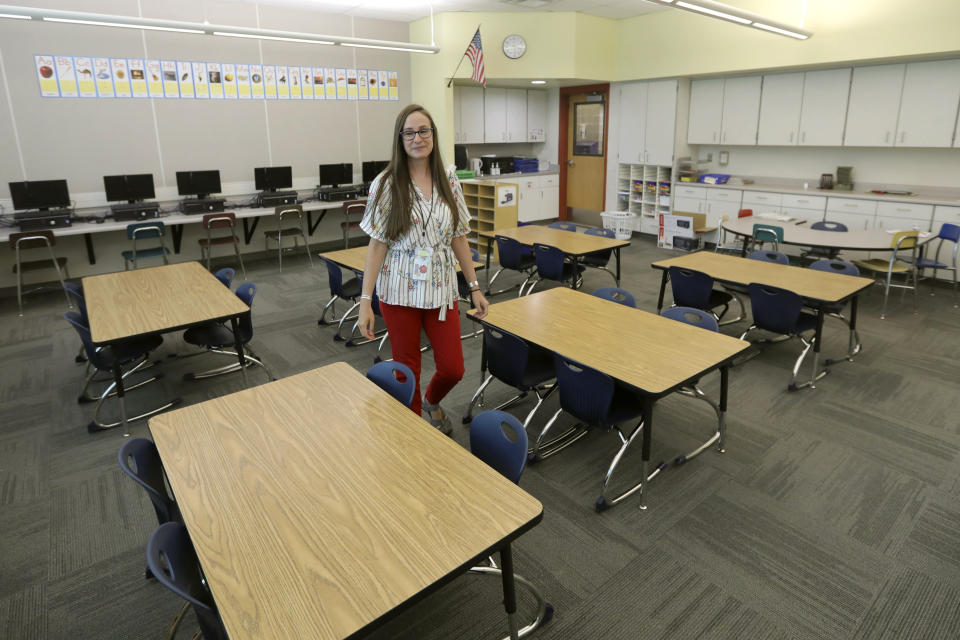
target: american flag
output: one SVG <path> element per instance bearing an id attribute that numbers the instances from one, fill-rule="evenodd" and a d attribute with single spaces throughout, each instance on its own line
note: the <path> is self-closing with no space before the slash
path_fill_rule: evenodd
<path id="1" fill-rule="evenodd" d="M 480 83 L 486 88 L 485 78 L 484 63 L 481 40 L 479 27 L 465 53 L 471 60 L 473 67 L 472 79 Z"/>

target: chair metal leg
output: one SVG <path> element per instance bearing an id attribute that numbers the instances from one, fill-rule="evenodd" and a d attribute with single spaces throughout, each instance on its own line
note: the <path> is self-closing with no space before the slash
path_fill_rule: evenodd
<path id="1" fill-rule="evenodd" d="M 494 379 L 492 375 L 489 375 L 481 384 L 472 397 L 466 413 L 462 418 L 462 424 L 468 424 L 472 421 L 474 407 L 483 407 L 483 393 L 485 389 L 490 383 Z"/>
<path id="2" fill-rule="evenodd" d="M 184 604 L 171 622 L 169 627 L 167 636 L 168 640 L 173 640 L 184 618 L 189 611 L 190 605 L 189 601 L 184 603 Z"/>
<path id="3" fill-rule="evenodd" d="M 795 391 L 804 388 L 815 389 L 815 382 L 827 374 L 828 370 L 819 370 L 818 354 L 815 353 L 812 372 L 810 380 L 797 384 L 796 379 L 804 359 L 810 349 L 814 345 L 816 337 L 812 338 L 808 341 L 798 334 L 798 338 L 804 347 L 793 368 L 791 382 L 788 386 L 788 391 Z"/>
<path id="4" fill-rule="evenodd" d="M 542 625 L 547 623 L 552 618 L 554 610 L 552 605 L 548 603 L 542 593 L 527 579 L 519 575 L 514 574 L 514 580 L 527 589 L 536 601 L 536 613 L 533 621 L 517 630 L 517 638 L 525 638 Z M 493 576 L 498 578 L 502 577 L 502 570 L 494 566 L 481 566 L 472 567 L 469 572 L 475 574 Z M 502 640 L 507 640 L 508 636 Z"/>
<path id="5" fill-rule="evenodd" d="M 188 373 L 183 375 L 183 380 L 188 381 L 192 381 L 214 377 L 241 370 L 239 362 L 234 362 L 233 363 L 198 373 Z M 253 352 L 247 344 L 244 349 L 245 370 L 251 364 L 262 367 L 271 381 L 276 379 L 266 365 Z M 236 352 L 220 348 L 209 348 L 208 351 L 215 354 L 230 356 L 235 359 L 239 356 Z"/>
<path id="6" fill-rule="evenodd" d="M 558 453 L 586 435 L 588 430 L 586 426 L 579 424 L 575 425 L 560 435 L 548 440 L 547 435 L 561 414 L 563 409 L 558 409 L 539 434 L 532 450 L 528 455 L 528 462 L 535 462 L 552 456 Z"/>
<path id="7" fill-rule="evenodd" d="M 17 280 L 17 295 L 19 314 L 18 312 L 19 317 L 23 317 L 22 296 L 22 271 L 19 253 L 19 247 L 17 247 L 16 254 Z"/>
<path id="8" fill-rule="evenodd" d="M 305 250 L 311 267 L 313 266 L 312 258 L 306 233 L 304 231 L 301 224 L 301 228 L 300 232 L 302 237 L 303 237 Z"/>
<path id="9" fill-rule="evenodd" d="M 277 239 L 278 245 L 278 259 L 279 273 L 282 273 L 282 236 L 278 230 L 278 235 Z"/>
<path id="10" fill-rule="evenodd" d="M 661 461 L 648 476 L 646 472 L 647 465 L 645 461 L 641 461 L 641 479 L 630 487 L 611 496 L 610 482 L 617 466 L 635 439 L 646 427 L 642 419 L 635 427 L 629 436 L 625 437 L 619 427 L 615 429 L 621 441 L 621 445 L 614 457 L 604 477 L 601 494 L 595 505 L 598 512 L 606 509 L 624 500 L 638 491 L 642 492 L 646 484 L 667 467 Z M 646 506 L 641 502 L 640 508 L 645 510 Z"/>
<path id="11" fill-rule="evenodd" d="M 92 433 L 113 428 L 146 418 L 159 413 L 182 403 L 182 399 L 178 397 L 173 399 L 161 406 L 133 417 L 127 417 L 123 397 L 118 398 L 121 411 L 121 419 L 111 423 L 103 422 L 98 418 L 105 400 L 111 396 L 116 383 L 112 383 L 103 393 L 97 403 L 92 421 L 87 426 L 88 432 Z M 140 387 L 161 377 L 155 376 L 130 387 L 124 387 L 124 392 Z"/>
<path id="12" fill-rule="evenodd" d="M 740 312 L 736 318 L 718 322 L 718 326 L 724 326 L 736 323 L 742 321 L 746 316 L 745 305 L 742 298 L 734 292 L 730 292 L 728 291 L 737 302 L 740 308 Z"/>
<path id="13" fill-rule="evenodd" d="M 360 301 L 358 300 L 346 311 L 339 321 L 336 334 L 334 336 L 335 341 L 345 341 L 341 334 L 342 327 L 344 322 L 351 319 L 355 319 L 355 317 L 350 317 L 350 315 L 354 310 L 358 308 Z"/>
<path id="14" fill-rule="evenodd" d="M 239 263 L 240 264 L 244 279 L 246 278 L 246 274 L 245 267 L 239 247 L 239 239 L 234 234 L 234 240 L 233 247 L 234 245 L 235 254 Z"/>
<path id="15" fill-rule="evenodd" d="M 322 326 L 330 323 L 325 320 L 326 313 L 329 308 L 333 307 L 334 313 L 335 315 L 335 303 L 338 298 L 339 300 L 339 295 L 334 295 L 323 308 L 321 315 L 318 321 L 318 325 Z"/>
<path id="16" fill-rule="evenodd" d="M 697 386 L 693 386 L 679 389 L 677 393 L 685 396 L 704 401 L 713 409 L 717 416 L 717 430 L 713 433 L 711 437 L 689 453 L 681 455 L 674 459 L 673 466 L 680 466 L 691 460 L 709 448 L 715 443 L 717 443 L 719 452 L 724 453 L 722 438 L 723 424 L 723 414 L 719 406 L 710 398 Z"/>
<path id="17" fill-rule="evenodd" d="M 529 411 L 523 423 L 524 430 L 526 430 L 535 415 L 543 403 L 557 388 L 558 384 L 555 382 L 541 394 L 542 390 L 540 387 L 534 390 L 538 398 L 538 400 L 534 407 Z"/>

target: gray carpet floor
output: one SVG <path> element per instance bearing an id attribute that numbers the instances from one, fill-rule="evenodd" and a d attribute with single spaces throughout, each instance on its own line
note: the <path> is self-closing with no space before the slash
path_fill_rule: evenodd
<path id="1" fill-rule="evenodd" d="M 516 571 L 541 586 L 557 613 L 536 637 L 604 640 L 682 638 L 777 639 L 950 639 L 960 637 L 960 318 L 947 287 L 938 286 L 932 298 L 925 283 L 916 316 L 909 297 L 892 296 L 887 320 L 879 320 L 880 289 L 872 289 L 861 298 L 860 329 L 865 351 L 852 363 L 838 364 L 814 391 L 787 392 L 788 373 L 800 346 L 795 342 L 767 346 L 762 355 L 731 371 L 727 453 L 707 452 L 683 467 L 668 469 L 649 485 L 646 512 L 630 500 L 600 515 L 593 510 L 602 475 L 619 442 L 615 433 L 594 432 L 560 455 L 528 467 L 520 485 L 544 503 L 543 522 L 515 543 Z M 15 299 L 3 298 L 0 317 L 0 567 L 0 638 L 161 638 L 181 602 L 158 583 L 143 578 L 145 540 L 157 523 L 147 497 L 116 466 L 120 432 L 86 433 L 93 406 L 76 404 L 84 367 L 73 362 L 79 339 L 61 317 L 63 299 L 56 291 L 29 297 L 24 318 L 17 318 Z M 315 321 L 328 293 L 323 268 L 291 256 L 281 275 L 269 259 L 249 265 L 248 279 L 258 283 L 253 346 L 279 377 L 343 359 L 362 371 L 372 363 L 375 344 L 348 349 Z M 506 632 L 499 580 L 463 575 L 368 635 L 378 639 L 499 638 Z M 215 355 L 180 360 L 163 357 L 164 380 L 127 396 L 131 412 L 177 395 L 192 404 L 241 389 L 237 374 L 195 383 L 182 382 L 183 373 L 223 362 Z M 652 456 L 668 461 L 707 436 L 714 422 L 707 405 L 676 395 L 658 404 Z M 639 307 L 654 312 L 660 277 L 648 264 L 667 254 L 639 236 L 624 252 L 623 286 L 637 296 Z M 462 413 L 479 382 L 479 339 L 464 342 L 467 374 L 443 404 L 455 415 Z M 840 354 L 847 344 L 844 326 L 828 318 L 824 353 Z M 178 335 L 167 335 L 159 356 L 188 351 Z M 612 284 L 608 275 L 592 271 L 585 274 L 585 291 Z M 487 404 L 506 398 L 509 390 L 493 383 Z M 718 393 L 718 375 L 702 380 L 708 394 Z M 457 424 L 452 437 L 466 447 L 468 430 Z M 557 406 L 551 398 L 538 420 L 541 425 Z M 132 434 L 149 437 L 146 423 L 134 424 Z M 267 381 L 262 370 L 252 370 L 251 383 Z M 744 322 L 723 329 L 736 336 L 747 326 Z M 180 634 L 186 638 L 197 627 L 189 619 Z M 425 354 L 425 376 L 433 372 L 430 353 Z M 637 451 L 624 461 L 625 469 L 640 457 Z M 521 592 L 522 611 L 531 600 Z"/>

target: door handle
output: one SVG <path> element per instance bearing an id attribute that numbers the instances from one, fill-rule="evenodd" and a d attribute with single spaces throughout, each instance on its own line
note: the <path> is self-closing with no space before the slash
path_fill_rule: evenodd
<path id="1" fill-rule="evenodd" d="M 885 136 L 884 143 L 889 143 L 890 141 L 890 131 L 887 131 Z"/>
<path id="2" fill-rule="evenodd" d="M 789 137 L 789 142 L 792 143 L 793 143 L 794 139 L 794 133 L 795 132 L 791 131 Z"/>
<path id="3" fill-rule="evenodd" d="M 575 164 L 573 160 L 568 160 L 567 162 L 568 166 L 573 167 Z"/>
<path id="4" fill-rule="evenodd" d="M 905 137 L 905 132 L 901 132 L 900 141 L 901 144 L 904 143 Z"/>
<path id="5" fill-rule="evenodd" d="M 806 137 L 806 131 L 804 131 L 802 135 L 802 142 L 805 143 Z"/>

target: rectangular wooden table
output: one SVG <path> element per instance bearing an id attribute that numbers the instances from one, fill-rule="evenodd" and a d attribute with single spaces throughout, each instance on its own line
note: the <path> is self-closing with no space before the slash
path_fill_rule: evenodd
<path id="1" fill-rule="evenodd" d="M 618 287 L 620 283 L 621 270 L 620 249 L 624 246 L 630 246 L 630 241 L 591 235 L 536 225 L 525 225 L 520 227 L 501 228 L 487 231 L 480 231 L 479 235 L 491 238 L 502 236 L 511 238 L 524 245 L 544 244 L 558 248 L 566 255 L 578 258 L 588 254 L 612 249 L 616 260 L 615 278 Z M 489 269 L 493 243 L 488 243 L 485 262 L 485 266 Z M 489 279 L 487 287 L 489 292 Z"/>
<path id="2" fill-rule="evenodd" d="M 819 371 L 819 356 L 821 348 L 825 307 L 850 301 L 849 342 L 846 360 L 851 360 L 861 349 L 856 330 L 858 294 L 873 284 L 871 279 L 844 275 L 756 260 L 706 251 L 700 251 L 662 260 L 652 263 L 653 267 L 662 271 L 657 310 L 661 311 L 670 267 L 675 266 L 703 272 L 722 284 L 744 287 L 752 283 L 764 284 L 792 291 L 803 298 L 805 303 L 817 310 L 818 316 L 815 337 L 813 371 L 810 381 L 799 384 L 795 388 L 814 387 L 816 381 L 828 371 Z M 827 360 L 828 365 L 845 359 Z"/>
<path id="3" fill-rule="evenodd" d="M 246 376 L 244 355 L 238 332 L 238 319 L 250 311 L 249 307 L 198 262 L 186 262 L 163 266 L 84 277 L 82 282 L 92 342 L 101 347 L 132 338 L 184 329 L 209 322 L 230 320 L 236 339 L 236 346 L 245 384 Z M 125 434 L 127 429 L 121 364 L 115 363 L 114 374 Z"/>
<path id="4" fill-rule="evenodd" d="M 746 342 L 563 287 L 553 289 L 491 305 L 487 316 L 480 321 L 484 325 L 506 331 L 542 348 L 586 365 L 632 387 L 649 399 L 643 412 L 641 481 L 609 503 L 616 503 L 639 489 L 643 509 L 643 489 L 647 476 L 655 401 L 689 384 L 715 369 L 720 369 L 721 383 L 717 434 L 713 435 L 722 451 L 727 403 L 728 367 L 733 359 L 750 346 Z M 629 439 L 611 464 L 609 475 L 629 444 Z M 608 499 L 602 494 L 597 505 L 599 510 Z M 481 358 L 481 379 L 487 363 Z"/>
<path id="5" fill-rule="evenodd" d="M 154 417 L 149 423 L 170 483 L 222 619 L 231 640 L 341 639 L 357 636 L 500 549 L 508 613 L 515 610 L 510 542 L 542 520 L 542 504 L 417 416 L 346 363 L 337 363 Z"/>

